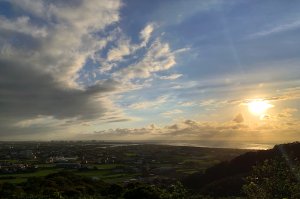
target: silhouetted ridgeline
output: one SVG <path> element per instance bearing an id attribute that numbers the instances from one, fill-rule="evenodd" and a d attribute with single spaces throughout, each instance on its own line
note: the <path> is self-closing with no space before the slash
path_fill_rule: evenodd
<path id="1" fill-rule="evenodd" d="M 228 162 L 226 161 L 209 168 L 203 173 L 198 172 L 190 175 L 187 178 L 183 179 L 183 184 L 194 191 L 199 193 L 212 195 L 213 196 L 230 196 L 235 195 L 237 196 L 241 194 L 241 188 L 245 183 L 244 179 L 250 172 L 255 165 L 260 164 L 266 160 L 271 159 L 282 159 L 291 163 L 295 161 L 300 160 L 300 142 L 294 142 L 294 143 L 275 145 L 272 149 L 253 152 L 248 152 L 235 158 Z"/>

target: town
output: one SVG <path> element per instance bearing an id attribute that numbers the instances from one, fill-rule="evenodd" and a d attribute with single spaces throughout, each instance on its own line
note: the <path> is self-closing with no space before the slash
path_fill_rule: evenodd
<path id="1" fill-rule="evenodd" d="M 80 175 L 115 183 L 126 183 L 132 181 L 136 181 L 151 182 L 159 180 L 177 180 L 191 173 L 204 171 L 205 169 L 222 161 L 231 159 L 250 150 L 193 147 L 160 145 L 156 144 L 135 143 L 94 141 L 52 141 L 50 142 L 1 142 L 0 149 L 0 181 L 6 182 L 17 183 L 25 181 L 30 177 L 39 176 L 44 176 L 64 170 L 67 170 Z"/>

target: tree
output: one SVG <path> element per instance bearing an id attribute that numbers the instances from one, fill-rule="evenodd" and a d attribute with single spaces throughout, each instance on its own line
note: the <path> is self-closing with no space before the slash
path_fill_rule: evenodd
<path id="1" fill-rule="evenodd" d="M 253 199 L 266 199 L 270 198 L 274 199 L 291 198 L 300 198 L 300 186 L 299 177 L 300 171 L 298 163 L 291 164 L 291 161 L 287 161 L 283 158 L 273 160 L 266 160 L 261 164 L 253 167 L 252 172 L 250 176 L 246 178 L 246 185 L 243 186 L 243 190 L 247 197 Z"/>
<path id="2" fill-rule="evenodd" d="M 140 198 L 141 199 L 161 199 L 161 195 L 162 193 L 161 189 L 158 188 L 154 186 L 151 186 L 143 184 L 138 184 L 134 186 L 136 187 L 130 187 L 124 194 L 124 199 Z"/>

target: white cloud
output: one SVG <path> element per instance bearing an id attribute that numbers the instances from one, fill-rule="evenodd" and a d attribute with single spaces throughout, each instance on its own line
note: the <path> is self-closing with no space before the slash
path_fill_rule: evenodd
<path id="1" fill-rule="evenodd" d="M 217 100 L 213 99 L 206 99 L 208 100 L 204 100 L 199 103 L 200 106 L 213 106 L 218 104 L 219 102 Z"/>
<path id="2" fill-rule="evenodd" d="M 160 97 L 155 100 L 149 101 L 145 101 L 134 103 L 129 106 L 129 108 L 134 109 L 145 109 L 158 107 L 160 105 L 167 102 L 168 98 L 167 96 L 162 96 Z"/>
<path id="3" fill-rule="evenodd" d="M 93 122 L 98 121 L 112 122 L 129 119 L 124 114 L 121 109 L 114 104 L 112 95 L 116 92 L 122 92 L 123 88 L 120 83 L 110 79 L 102 79 L 101 81 L 93 82 L 92 86 L 77 83 L 79 72 L 85 65 L 89 58 L 95 59 L 95 54 L 102 50 L 112 39 L 112 35 L 100 34 L 109 26 L 114 26 L 119 20 L 119 11 L 122 5 L 120 0 L 105 1 L 95 0 L 80 0 L 76 1 L 64 0 L 49 1 L 45 0 L 12 0 L 8 2 L 15 8 L 11 11 L 13 16 L 0 16 L 0 79 L 1 83 L 0 96 L 2 103 L 0 114 L 0 125 L 3 133 L 10 132 L 15 135 L 23 133 L 27 135 L 37 133 L 47 133 L 52 130 L 63 129 L 60 125 L 68 126 L 71 121 L 78 124 L 88 121 Z M 8 87 L 10 93 L 6 94 Z"/>
<path id="4" fill-rule="evenodd" d="M 178 54 L 189 51 L 190 50 L 192 49 L 190 48 L 181 48 L 176 50 L 172 53 L 174 54 Z"/>
<path id="5" fill-rule="evenodd" d="M 161 41 L 160 37 L 156 37 L 153 41 L 149 41 L 155 28 L 155 23 L 149 23 L 140 32 L 140 43 L 132 43 L 131 39 L 126 35 L 125 35 L 120 28 L 116 28 L 115 33 L 112 40 L 115 46 L 109 49 L 105 58 L 98 58 L 98 60 L 101 65 L 99 72 L 111 75 L 112 77 L 120 80 L 124 82 L 130 80 L 137 78 L 143 79 L 148 78 L 153 74 L 157 72 L 168 70 L 176 64 L 175 57 L 178 53 L 186 52 L 190 48 L 184 48 L 178 49 L 174 51 L 171 50 L 168 43 Z M 182 76 L 182 74 L 175 74 L 168 76 L 163 76 L 159 79 L 165 79 L 173 80 L 178 78 Z M 128 65 L 124 64 L 125 60 L 129 62 L 133 60 L 135 61 Z M 116 70 L 112 73 L 107 73 L 114 69 Z"/>
<path id="6" fill-rule="evenodd" d="M 35 127 L 39 126 L 41 127 L 50 126 L 54 125 L 53 126 L 57 125 L 58 121 L 59 123 L 63 123 L 63 121 L 56 120 L 56 119 L 51 116 L 38 116 L 38 117 L 30 119 L 27 119 L 19 121 L 16 123 L 15 124 L 16 127 L 26 128 L 31 127 Z"/>
<path id="7" fill-rule="evenodd" d="M 278 121 L 271 122 L 263 122 L 258 125 L 250 125 L 243 123 L 238 123 L 233 121 L 221 122 L 203 122 L 192 120 L 183 120 L 171 125 L 161 126 L 151 126 L 139 128 L 121 128 L 105 130 L 90 134 L 89 139 L 93 138 L 110 139 L 136 139 L 147 140 L 151 139 L 158 140 L 204 140 L 208 141 L 210 140 L 214 141 L 218 140 L 222 140 L 222 142 L 244 141 L 251 142 L 267 142 L 265 143 L 279 142 L 292 141 L 299 138 L 299 131 L 300 121 L 298 120 L 293 123 L 280 122 L 278 125 Z"/>
<path id="8" fill-rule="evenodd" d="M 180 102 L 179 105 L 184 107 L 195 106 L 195 102 L 191 101 L 183 101 L 185 102 Z"/>
<path id="9" fill-rule="evenodd" d="M 252 34 L 247 37 L 249 38 L 253 38 L 267 36 L 271 34 L 273 34 L 278 33 L 295 29 L 300 27 L 300 20 L 295 20 L 293 21 L 284 23 L 273 26 L 274 27 L 266 28 L 266 29 Z"/>
<path id="10" fill-rule="evenodd" d="M 107 54 L 107 61 L 111 62 L 112 61 L 119 61 L 123 59 L 123 57 L 130 54 L 132 50 L 130 49 L 130 45 L 129 40 L 119 40 L 118 46 L 117 47 L 110 50 Z"/>
<path id="11" fill-rule="evenodd" d="M 146 46 L 149 41 L 149 40 L 154 29 L 154 24 L 152 23 L 148 24 L 140 33 L 140 38 L 142 41 L 141 46 L 144 47 Z"/>
<path id="12" fill-rule="evenodd" d="M 172 117 L 174 115 L 178 114 L 183 113 L 183 111 L 178 109 L 174 109 L 174 110 L 167 111 L 161 114 L 164 115 L 166 117 Z"/>
<path id="13" fill-rule="evenodd" d="M 0 26 L 2 30 L 17 32 L 33 36 L 34 37 L 45 37 L 47 36 L 47 32 L 45 27 L 39 27 L 34 25 L 30 23 L 30 18 L 27 16 L 18 17 L 15 19 L 8 19 L 2 16 L 0 16 Z"/>
<path id="14" fill-rule="evenodd" d="M 171 74 L 173 75 L 165 76 L 161 76 L 160 79 L 165 80 L 173 80 L 177 79 L 183 75 L 181 74 Z"/>
<path id="15" fill-rule="evenodd" d="M 8 0 L 19 7 L 24 10 L 31 13 L 32 14 L 36 16 L 45 18 L 49 16 L 47 13 L 48 11 L 47 6 L 46 8 L 45 3 L 44 1 L 36 0 L 21 0 L 23 1 L 17 0 Z"/>
<path id="16" fill-rule="evenodd" d="M 172 53 L 168 44 L 166 43 L 162 43 L 159 39 L 155 39 L 157 40 L 153 43 L 152 43 L 145 55 L 140 61 L 125 68 L 120 70 L 113 74 L 115 78 L 116 77 L 127 79 L 142 78 L 147 78 L 151 76 L 151 74 L 157 72 L 167 70 L 174 66 L 176 63 L 174 54 Z"/>
<path id="17" fill-rule="evenodd" d="M 110 49 L 109 50 L 106 58 L 100 58 L 99 60 L 101 64 L 100 73 L 106 73 L 110 71 L 114 68 L 118 67 L 119 64 L 124 61 L 124 57 L 129 56 L 134 56 L 137 51 L 145 47 L 149 41 L 151 35 L 154 30 L 154 25 L 150 22 L 142 31 L 141 29 L 140 35 L 141 43 L 137 44 L 132 43 L 132 42 L 122 31 L 118 26 L 114 32 L 114 34 L 113 39 L 116 45 Z"/>
<path id="18" fill-rule="evenodd" d="M 76 79 L 79 71 L 84 65 L 88 57 L 93 57 L 94 53 L 102 49 L 107 44 L 102 41 L 107 39 L 95 36 L 95 32 L 103 30 L 107 26 L 119 21 L 119 10 L 121 6 L 121 2 L 117 0 L 107 2 L 107 1 L 84 0 L 75 2 L 69 1 L 52 1 L 54 2 L 30 0 L 20 1 L 13 0 L 12 3 L 30 15 L 11 20 L 2 16 L 0 29 L 12 31 L 11 35 L 16 35 L 16 37 L 22 37 L 24 36 L 15 34 L 20 33 L 33 36 L 31 38 L 18 38 L 22 43 L 15 44 L 5 39 L 0 39 L 1 46 L 5 46 L 6 50 L 9 49 L 11 53 L 1 54 L 0 58 L 5 59 L 17 59 L 24 62 L 29 66 L 50 74 L 59 82 L 70 87 L 77 87 Z M 39 19 L 44 21 L 43 26 L 35 25 L 35 22 L 28 16 L 33 15 Z"/>

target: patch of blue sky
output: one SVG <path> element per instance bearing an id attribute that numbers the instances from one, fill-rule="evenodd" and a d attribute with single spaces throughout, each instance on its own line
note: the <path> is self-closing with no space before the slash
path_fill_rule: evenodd
<path id="1" fill-rule="evenodd" d="M 5 16 L 11 18 L 13 18 L 17 16 L 14 10 L 14 6 L 12 6 L 12 4 L 7 1 L 2 1 L 4 0 L 0 1 L 0 15 Z"/>
<path id="2" fill-rule="evenodd" d="M 0 15 L 12 20 L 16 19 L 20 17 L 28 17 L 30 21 L 30 23 L 34 24 L 35 26 L 42 27 L 46 25 L 50 25 L 48 19 L 46 20 L 36 15 L 25 10 L 21 10 L 23 9 L 19 7 L 14 5 L 10 2 L 6 0 L 0 0 Z M 56 18 L 52 18 L 50 22 L 54 24 L 56 22 Z"/>
<path id="3" fill-rule="evenodd" d="M 273 21 L 282 21 L 282 22 L 295 20 L 295 16 L 298 12 L 295 6 L 291 4 L 277 1 L 274 5 L 273 2 L 264 2 L 259 5 L 247 3 L 236 3 L 232 7 L 224 6 L 206 12 L 197 13 L 178 24 L 167 27 L 166 31 L 165 38 L 170 41 L 171 46 L 180 46 L 189 45 L 194 56 L 189 59 L 181 69 L 193 78 L 217 74 L 237 72 L 249 72 L 246 70 L 252 70 L 256 63 L 263 61 L 295 57 L 298 51 L 299 45 L 290 45 L 290 42 L 299 42 L 298 35 L 298 28 L 294 28 L 290 30 L 282 30 L 282 32 L 271 34 L 266 37 L 246 39 L 249 35 L 254 33 L 260 29 L 263 30 L 270 27 L 271 24 L 278 25 Z M 282 15 L 278 15 L 278 10 L 288 10 Z"/>

